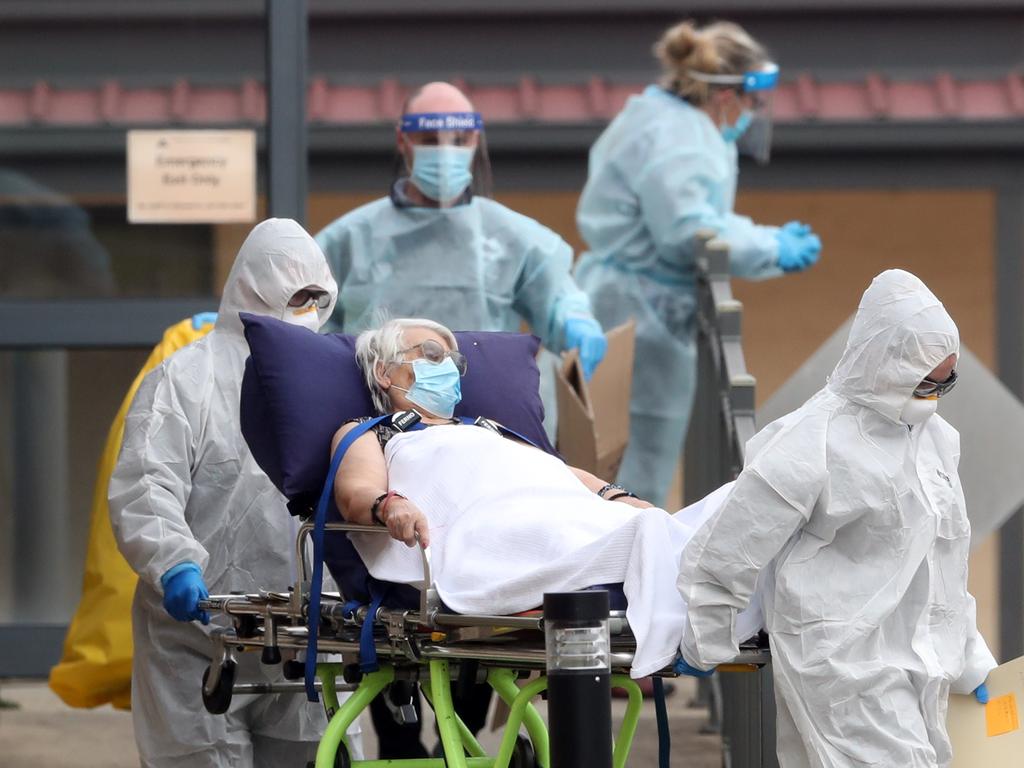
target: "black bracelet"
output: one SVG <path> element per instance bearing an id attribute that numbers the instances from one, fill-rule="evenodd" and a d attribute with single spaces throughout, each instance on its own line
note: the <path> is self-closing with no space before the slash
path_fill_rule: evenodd
<path id="1" fill-rule="evenodd" d="M 386 527 L 386 523 L 379 517 L 378 512 L 380 505 L 387 497 L 389 493 L 383 493 L 375 499 L 371 507 L 371 516 L 375 524 Z"/>
<path id="2" fill-rule="evenodd" d="M 603 499 L 605 493 L 611 490 L 615 490 L 626 491 L 624 487 L 616 483 L 608 483 L 597 491 L 597 495 Z"/>
<path id="3" fill-rule="evenodd" d="M 621 498 L 625 497 L 634 498 L 634 499 L 639 497 L 635 494 L 626 490 L 622 490 L 621 492 L 613 496 L 609 497 L 605 500 L 611 501 L 615 501 Z"/>

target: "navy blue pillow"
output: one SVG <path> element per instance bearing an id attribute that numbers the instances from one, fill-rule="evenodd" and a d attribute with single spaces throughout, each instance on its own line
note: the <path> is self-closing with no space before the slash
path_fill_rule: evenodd
<path id="1" fill-rule="evenodd" d="M 329 464 L 330 443 L 337 429 L 347 420 L 375 414 L 362 374 L 355 361 L 354 337 L 337 334 L 318 334 L 271 317 L 241 314 L 250 351 L 241 391 L 241 430 L 257 462 L 288 499 L 293 512 L 309 512 L 321 492 Z M 455 415 L 488 417 L 519 433 L 549 453 L 556 454 L 543 429 L 543 407 L 538 393 L 539 373 L 535 359 L 540 340 L 527 334 L 488 332 L 456 332 L 459 348 L 468 360 L 468 370 L 462 382 L 462 398 Z"/>

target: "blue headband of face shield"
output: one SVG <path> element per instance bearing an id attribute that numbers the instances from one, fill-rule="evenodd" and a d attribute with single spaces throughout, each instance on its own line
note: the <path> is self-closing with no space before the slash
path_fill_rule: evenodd
<path id="1" fill-rule="evenodd" d="M 460 131 L 475 131 L 482 130 L 484 126 L 480 113 L 474 112 L 442 112 L 438 113 L 412 113 L 403 115 L 399 128 L 402 133 L 417 132 Z"/>
<path id="2" fill-rule="evenodd" d="M 770 62 L 765 64 L 759 69 L 746 72 L 741 75 L 725 74 L 711 74 L 688 69 L 688 74 L 696 80 L 714 85 L 723 85 L 728 86 L 733 85 L 740 86 L 743 93 L 752 93 L 772 90 L 778 85 L 779 69 L 776 64 Z"/>
<path id="3" fill-rule="evenodd" d="M 778 85 L 779 68 L 775 63 L 770 63 L 765 65 L 759 70 L 744 73 L 743 78 L 743 90 L 745 93 L 769 90 L 773 90 Z"/>

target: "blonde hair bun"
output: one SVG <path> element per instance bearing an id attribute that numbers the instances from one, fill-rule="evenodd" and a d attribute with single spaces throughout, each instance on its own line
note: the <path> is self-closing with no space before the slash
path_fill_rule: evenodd
<path id="1" fill-rule="evenodd" d="M 703 72 L 714 73 L 719 69 L 718 57 L 713 40 L 705 33 L 698 30 L 693 21 L 684 21 L 669 28 L 655 45 L 654 52 L 666 70 L 695 69 Z"/>
<path id="2" fill-rule="evenodd" d="M 654 46 L 653 50 L 663 69 L 662 86 L 700 107 L 710 98 L 710 85 L 691 77 L 693 71 L 710 75 L 723 74 L 738 75 L 755 68 L 769 60 L 765 49 L 740 26 L 730 22 L 715 22 L 700 28 L 692 21 L 687 20 L 668 28 Z"/>

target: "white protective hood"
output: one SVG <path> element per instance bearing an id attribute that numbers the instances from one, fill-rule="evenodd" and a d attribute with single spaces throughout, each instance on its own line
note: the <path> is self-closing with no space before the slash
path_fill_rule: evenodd
<path id="1" fill-rule="evenodd" d="M 244 312 L 282 318 L 292 295 L 304 288 L 317 288 L 327 291 L 331 298 L 329 307 L 317 309 L 321 328 L 333 311 L 337 297 L 337 285 L 317 242 L 295 220 L 274 218 L 263 221 L 252 230 L 243 243 L 227 278 L 219 308 L 216 330 L 241 334 L 242 328 L 238 313 Z"/>
<path id="2" fill-rule="evenodd" d="M 951 354 L 959 354 L 959 335 L 957 327 L 941 303 L 919 278 L 905 270 L 892 269 L 877 275 L 863 295 L 849 335 L 846 350 L 829 379 L 828 386 L 832 391 L 876 411 L 892 421 L 899 422 L 900 413 L 915 388 L 931 371 Z"/>

